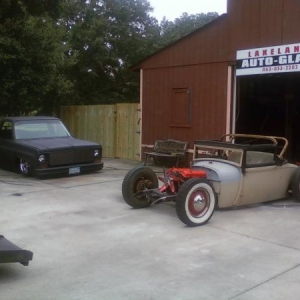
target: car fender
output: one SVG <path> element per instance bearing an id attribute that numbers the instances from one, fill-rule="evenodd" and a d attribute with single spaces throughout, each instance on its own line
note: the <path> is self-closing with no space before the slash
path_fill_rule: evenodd
<path id="1" fill-rule="evenodd" d="M 200 159 L 195 161 L 191 164 L 191 168 L 195 168 L 204 170 L 207 174 L 207 179 L 211 181 L 217 194 L 218 198 L 218 207 L 223 208 L 233 206 L 236 200 L 239 195 L 242 184 L 243 175 L 241 169 L 237 164 L 227 161 L 222 161 L 215 159 L 208 160 L 207 158 L 202 160 Z"/>

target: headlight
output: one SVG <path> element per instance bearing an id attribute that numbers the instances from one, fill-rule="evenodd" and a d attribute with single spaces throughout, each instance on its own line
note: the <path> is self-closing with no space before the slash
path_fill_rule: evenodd
<path id="1" fill-rule="evenodd" d="M 40 155 L 38 158 L 39 162 L 42 163 L 46 161 L 46 159 L 45 155 Z"/>
<path id="2" fill-rule="evenodd" d="M 99 150 L 94 150 L 94 157 L 98 157 L 100 155 Z"/>

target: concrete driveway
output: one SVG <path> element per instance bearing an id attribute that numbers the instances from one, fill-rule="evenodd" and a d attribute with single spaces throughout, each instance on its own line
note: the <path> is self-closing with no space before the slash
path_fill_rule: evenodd
<path id="1" fill-rule="evenodd" d="M 208 224 L 202 227 L 190 228 L 181 223 L 177 217 L 173 203 L 162 204 L 141 210 L 131 209 L 122 199 L 121 186 L 124 175 L 137 163 L 119 160 L 104 159 L 105 167 L 101 172 L 83 176 L 42 180 L 27 178 L 8 172 L 0 171 L 0 233 L 12 242 L 23 248 L 34 252 L 33 260 L 27 268 L 18 263 L 10 264 L 0 264 L 0 300 L 126 300 L 219 300 L 224 299 L 247 300 L 259 299 L 266 300 L 292 300 L 299 299 L 300 289 L 300 205 L 292 200 L 235 209 L 216 211 Z"/>

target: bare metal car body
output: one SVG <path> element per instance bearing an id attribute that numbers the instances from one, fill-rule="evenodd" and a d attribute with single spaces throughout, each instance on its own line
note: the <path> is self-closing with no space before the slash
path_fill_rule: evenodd
<path id="1" fill-rule="evenodd" d="M 279 199 L 286 197 L 292 179 L 298 166 L 287 162 L 283 157 L 289 142 L 284 138 L 246 135 L 230 135 L 230 137 L 238 138 L 257 139 L 268 140 L 272 144 L 246 144 L 238 145 L 229 143 L 225 145 L 221 142 L 196 141 L 194 148 L 194 157 L 191 166 L 193 168 L 201 169 L 206 171 L 206 178 L 211 181 L 218 196 L 218 207 L 222 208 L 252 204 Z M 214 158 L 210 151 L 223 151 L 227 158 L 219 157 Z M 209 154 L 202 158 L 196 157 L 205 151 Z M 279 142 L 283 142 L 281 151 L 277 153 Z"/>
<path id="2" fill-rule="evenodd" d="M 158 182 L 150 168 L 141 167 L 131 171 L 124 178 L 122 189 L 124 200 L 130 205 L 135 208 L 145 207 L 153 203 L 168 201 L 175 201 L 177 214 L 181 221 L 190 226 L 202 225 L 208 222 L 216 207 L 223 208 L 253 204 L 287 198 L 291 189 L 295 198 L 300 199 L 299 185 L 300 177 L 300 168 L 295 164 L 289 163 L 284 157 L 288 144 L 287 138 L 281 137 L 240 134 L 230 134 L 224 136 L 219 140 L 203 140 L 195 141 L 193 159 L 189 168 L 172 168 L 165 172 L 163 177 L 157 177 L 163 182 L 163 186 L 158 187 Z"/>

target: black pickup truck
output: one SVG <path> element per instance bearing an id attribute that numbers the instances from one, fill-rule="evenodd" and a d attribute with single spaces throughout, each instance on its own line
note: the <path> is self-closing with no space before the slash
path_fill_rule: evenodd
<path id="1" fill-rule="evenodd" d="M 9 263 L 18 262 L 25 266 L 28 266 L 29 262 L 33 258 L 33 254 L 31 251 L 25 250 L 22 249 L 17 246 L 5 238 L 4 236 L 0 235 L 0 263 Z"/>

